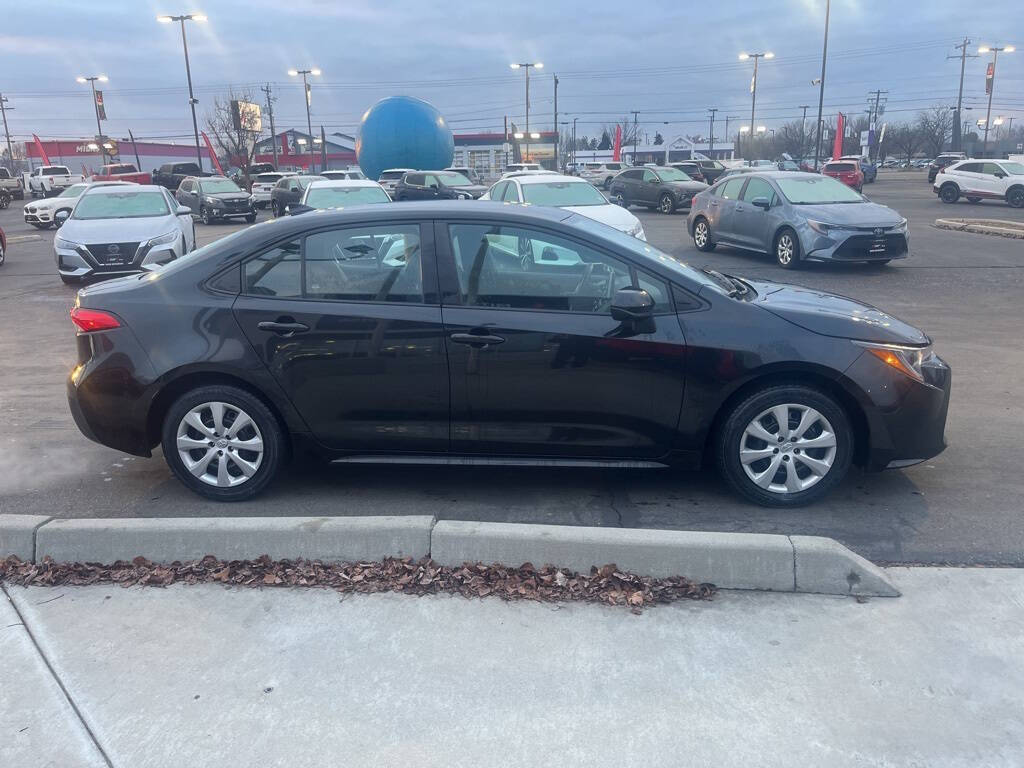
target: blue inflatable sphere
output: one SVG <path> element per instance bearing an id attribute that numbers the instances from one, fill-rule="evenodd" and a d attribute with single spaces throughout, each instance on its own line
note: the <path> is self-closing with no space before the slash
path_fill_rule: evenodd
<path id="1" fill-rule="evenodd" d="M 365 112 L 361 120 L 356 146 L 357 160 L 362 171 L 368 178 L 376 180 L 382 171 L 391 168 L 410 168 L 420 170 L 443 169 L 451 164 L 454 153 L 454 142 L 452 132 L 440 112 L 429 103 L 413 97 L 397 96 L 382 99 Z"/>

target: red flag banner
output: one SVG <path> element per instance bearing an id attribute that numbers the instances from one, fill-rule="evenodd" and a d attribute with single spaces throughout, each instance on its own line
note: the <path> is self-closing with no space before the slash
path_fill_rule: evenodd
<path id="1" fill-rule="evenodd" d="M 994 62 L 989 62 L 987 66 L 986 75 L 986 93 L 987 95 L 992 93 L 992 83 L 994 75 Z"/>
<path id="2" fill-rule="evenodd" d="M 107 116 L 105 110 L 103 94 L 102 90 L 97 90 L 95 98 L 96 104 L 96 108 L 98 112 L 100 120 L 106 120 Z"/>
<path id="3" fill-rule="evenodd" d="M 843 153 L 843 144 L 845 133 L 845 116 L 840 112 L 837 119 L 836 132 L 833 149 L 833 160 L 839 159 Z"/>
<path id="4" fill-rule="evenodd" d="M 50 161 L 41 141 L 37 135 L 32 134 L 35 144 L 40 154 L 42 161 L 44 165 L 50 165 Z"/>
<path id="5" fill-rule="evenodd" d="M 613 149 L 613 161 L 618 162 L 621 160 L 622 130 L 621 125 L 617 125 Z"/>
<path id="6" fill-rule="evenodd" d="M 218 159 L 206 132 L 200 132 L 203 138 L 207 148 L 211 162 L 212 167 L 216 169 L 219 174 L 223 175 L 223 170 Z"/>

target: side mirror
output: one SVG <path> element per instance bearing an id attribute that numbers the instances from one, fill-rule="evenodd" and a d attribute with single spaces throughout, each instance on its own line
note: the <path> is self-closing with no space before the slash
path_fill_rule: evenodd
<path id="1" fill-rule="evenodd" d="M 654 300 L 646 290 L 634 288 L 623 288 L 616 291 L 611 303 L 611 315 L 613 319 L 621 321 L 646 319 L 653 315 L 655 304 Z"/>
<path id="2" fill-rule="evenodd" d="M 192 196 L 198 196 L 198 191 L 193 189 L 188 191 L 188 194 Z"/>
<path id="3" fill-rule="evenodd" d="M 756 197 L 751 200 L 751 203 L 754 207 L 759 208 L 765 211 L 769 209 L 771 204 L 769 198 L 761 196 L 763 197 Z"/>
<path id="4" fill-rule="evenodd" d="M 648 180 L 648 183 L 653 184 L 657 184 L 659 183 L 659 179 L 655 178 L 653 179 Z"/>
<path id="5" fill-rule="evenodd" d="M 182 205 L 179 205 L 176 209 L 176 215 L 179 216 L 191 215 L 192 212 L 190 207 Z"/>
<path id="6" fill-rule="evenodd" d="M 436 191 L 439 189 L 439 185 L 437 183 L 434 183 L 430 184 L 430 189 L 434 191 Z"/>
<path id="7" fill-rule="evenodd" d="M 302 204 L 288 205 L 285 210 L 286 214 L 290 216 L 297 216 L 315 210 L 313 207 Z"/>
<path id="8" fill-rule="evenodd" d="M 55 222 L 58 227 L 62 226 L 66 221 L 69 218 L 70 214 L 67 210 L 61 210 L 55 213 L 54 218 Z"/>

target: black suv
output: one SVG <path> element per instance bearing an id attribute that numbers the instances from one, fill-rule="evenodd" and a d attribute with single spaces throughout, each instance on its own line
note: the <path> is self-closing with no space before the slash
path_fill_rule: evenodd
<path id="1" fill-rule="evenodd" d="M 190 208 L 193 215 L 197 215 L 205 225 L 219 219 L 244 218 L 249 224 L 256 220 L 256 213 L 252 206 L 249 195 L 228 178 L 223 176 L 211 176 L 209 177 L 189 177 L 182 180 L 175 195 L 179 203 Z"/>
<path id="2" fill-rule="evenodd" d="M 152 182 L 173 191 L 177 190 L 181 182 L 188 177 L 210 176 L 202 170 L 198 164 L 193 162 L 183 162 L 181 163 L 167 163 L 154 170 L 152 176 Z"/>
<path id="3" fill-rule="evenodd" d="M 484 186 L 475 184 L 462 173 L 450 171 L 406 172 L 396 185 L 392 196 L 395 201 L 412 200 L 458 199 L 478 199 L 488 188 Z"/>
<path id="4" fill-rule="evenodd" d="M 724 165 L 718 161 L 710 160 L 693 160 L 691 161 L 681 161 L 669 163 L 669 166 L 682 171 L 695 181 L 701 181 L 710 185 L 714 183 L 726 169 Z"/>
<path id="5" fill-rule="evenodd" d="M 934 182 L 938 172 L 956 162 L 966 159 L 966 155 L 961 152 L 955 152 L 953 153 L 943 153 L 939 155 L 927 165 L 928 175 L 928 183 L 930 184 Z"/>
<path id="6" fill-rule="evenodd" d="M 623 171 L 613 178 L 610 188 L 610 197 L 612 202 L 627 208 L 631 205 L 642 205 L 667 214 L 674 212 L 679 207 L 689 208 L 693 196 L 707 188 L 707 184 L 692 179 L 685 173 L 675 167 L 653 167 L 632 168 Z"/>

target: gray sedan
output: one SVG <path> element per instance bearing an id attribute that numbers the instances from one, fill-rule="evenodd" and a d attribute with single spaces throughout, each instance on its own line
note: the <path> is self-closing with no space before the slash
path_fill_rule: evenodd
<path id="1" fill-rule="evenodd" d="M 770 171 L 743 174 L 724 179 L 694 197 L 688 219 L 688 231 L 700 251 L 712 251 L 718 244 L 771 254 L 784 269 L 798 268 L 804 261 L 872 262 L 882 264 L 907 256 L 909 243 L 907 220 L 888 207 L 874 203 L 840 182 L 820 174 Z"/>

